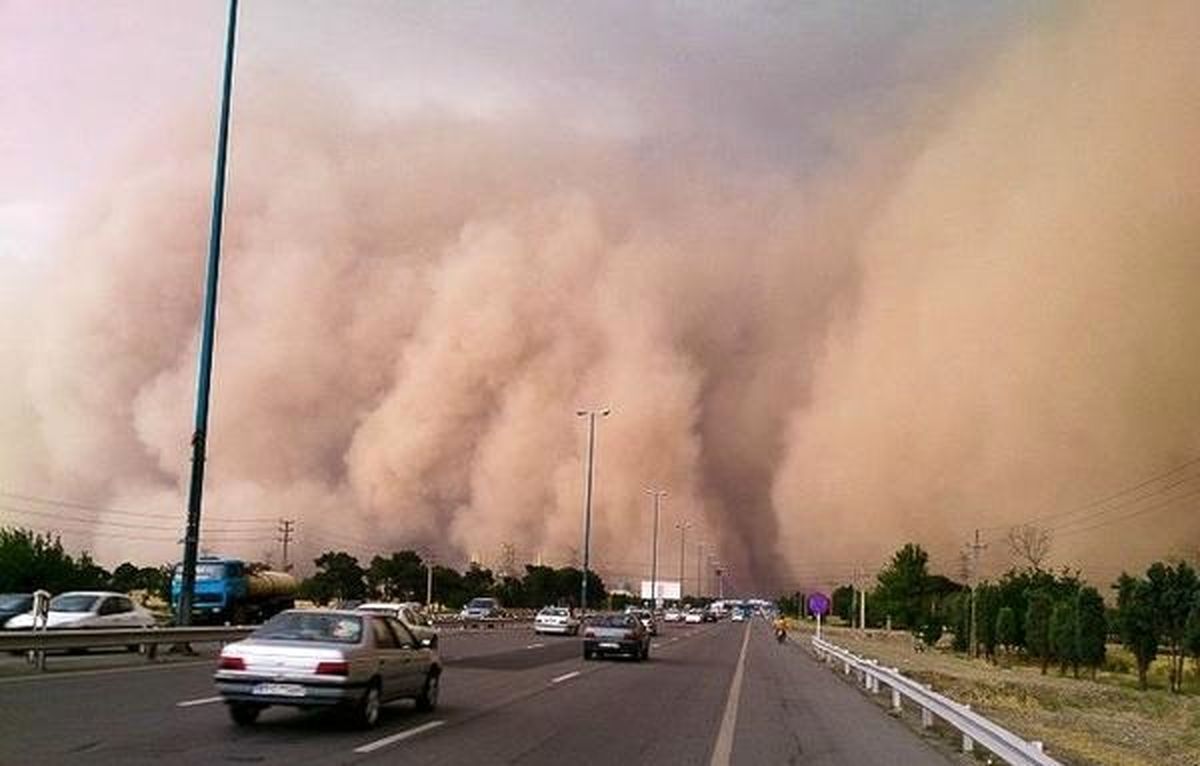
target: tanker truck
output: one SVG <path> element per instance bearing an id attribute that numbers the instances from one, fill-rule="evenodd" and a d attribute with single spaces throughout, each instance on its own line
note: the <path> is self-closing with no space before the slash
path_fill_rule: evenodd
<path id="1" fill-rule="evenodd" d="M 217 623 L 252 624 L 265 621 L 279 612 L 293 607 L 297 586 L 296 578 L 287 573 L 255 568 L 241 560 L 212 556 L 202 556 L 197 561 L 195 584 L 191 610 L 193 624 Z M 171 598 L 173 611 L 178 612 L 182 575 L 182 565 L 176 565 L 172 579 Z"/>

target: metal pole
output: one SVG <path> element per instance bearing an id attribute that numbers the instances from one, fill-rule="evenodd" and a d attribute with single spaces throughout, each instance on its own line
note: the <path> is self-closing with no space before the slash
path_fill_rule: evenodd
<path id="1" fill-rule="evenodd" d="M 686 531 L 691 525 L 687 522 L 680 522 L 675 525 L 681 531 L 680 548 L 680 562 L 679 566 L 680 578 L 680 592 L 681 600 L 684 593 L 685 567 L 685 549 Z"/>
<path id="2" fill-rule="evenodd" d="M 658 536 L 660 513 L 660 502 L 666 491 L 648 488 L 644 490 L 653 496 L 653 510 L 654 516 L 653 521 L 652 544 L 651 595 L 652 608 L 657 608 L 659 600 L 657 586 L 657 566 Z"/>
<path id="3" fill-rule="evenodd" d="M 586 464 L 585 489 L 585 506 L 583 564 L 580 605 L 581 613 L 586 612 L 587 606 L 588 582 L 588 576 L 590 561 L 590 535 L 593 487 L 593 476 L 596 414 L 606 416 L 611 412 L 607 408 L 598 412 L 594 410 L 576 411 L 579 417 L 588 416 L 588 442 Z"/>
<path id="4" fill-rule="evenodd" d="M 230 0 L 229 4 L 221 103 L 218 130 L 213 200 L 198 367 L 197 394 L 192 442 L 192 468 L 189 490 L 187 523 L 184 541 L 184 555 L 177 623 L 181 625 L 189 625 L 194 592 L 206 450 L 207 427 L 222 229 L 227 151 L 238 1 Z"/>
<path id="5" fill-rule="evenodd" d="M 432 604 L 433 576 L 432 561 L 427 559 L 426 563 L 427 569 L 426 608 L 428 610 Z"/>
<path id="6" fill-rule="evenodd" d="M 697 567 L 697 582 L 698 598 L 704 599 L 703 567 L 704 553 L 704 542 L 701 540 L 698 544 Z"/>

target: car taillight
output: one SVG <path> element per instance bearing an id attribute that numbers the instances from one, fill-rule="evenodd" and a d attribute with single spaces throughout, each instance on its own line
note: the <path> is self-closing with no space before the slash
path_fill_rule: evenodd
<path id="1" fill-rule="evenodd" d="M 230 656 L 222 655 L 219 660 L 218 668 L 224 670 L 244 670 L 246 669 L 244 660 L 240 657 L 236 656 Z"/>
<path id="2" fill-rule="evenodd" d="M 349 666 L 348 661 L 322 661 L 318 663 L 315 673 L 318 675 L 324 675 L 349 676 Z"/>

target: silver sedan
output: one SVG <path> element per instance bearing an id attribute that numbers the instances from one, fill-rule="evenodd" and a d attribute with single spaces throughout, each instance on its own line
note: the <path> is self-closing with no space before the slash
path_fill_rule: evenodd
<path id="1" fill-rule="evenodd" d="M 222 650 L 214 680 L 236 725 L 253 725 L 261 711 L 272 704 L 297 707 L 336 707 L 351 711 L 358 724 L 369 728 L 377 723 L 383 702 L 411 697 L 419 710 L 430 711 L 436 706 L 440 684 L 441 666 L 435 649 L 423 646 L 401 622 L 387 616 L 340 610 L 290 610 L 274 617 L 245 640 L 230 644 Z"/>

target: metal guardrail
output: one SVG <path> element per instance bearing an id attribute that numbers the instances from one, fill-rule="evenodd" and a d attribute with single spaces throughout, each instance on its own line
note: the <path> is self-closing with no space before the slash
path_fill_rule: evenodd
<path id="1" fill-rule="evenodd" d="M 1016 766 L 1063 766 L 1060 762 L 1044 753 L 1042 742 L 1026 740 L 972 710 L 969 705 L 959 703 L 900 673 L 898 669 L 881 667 L 875 660 L 863 658 L 820 638 L 814 637 L 811 642 L 815 653 L 828 664 L 840 663 L 846 675 L 856 672 L 864 690 L 878 694 L 882 684 L 892 691 L 892 708 L 897 711 L 901 710 L 903 697 L 920 707 L 923 727 L 931 727 L 936 716 L 962 734 L 962 752 L 972 752 L 976 743 L 1008 764 Z"/>
<path id="2" fill-rule="evenodd" d="M 19 653 L 28 652 L 31 660 L 40 669 L 45 669 L 45 655 L 46 651 L 138 646 L 150 660 L 156 657 L 158 644 L 223 643 L 245 638 L 254 630 L 255 626 L 215 626 L 211 627 L 167 627 L 120 629 L 56 629 L 0 631 L 0 651 Z"/>

